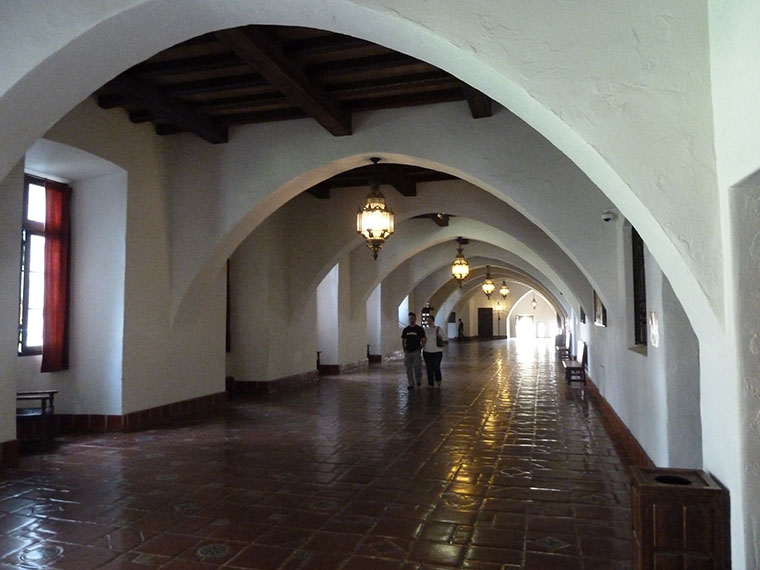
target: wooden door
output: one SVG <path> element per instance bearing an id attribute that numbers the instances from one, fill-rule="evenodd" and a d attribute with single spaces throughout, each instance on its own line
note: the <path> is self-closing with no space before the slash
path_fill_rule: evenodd
<path id="1" fill-rule="evenodd" d="M 478 338 L 489 338 L 493 337 L 493 308 L 478 308 Z"/>

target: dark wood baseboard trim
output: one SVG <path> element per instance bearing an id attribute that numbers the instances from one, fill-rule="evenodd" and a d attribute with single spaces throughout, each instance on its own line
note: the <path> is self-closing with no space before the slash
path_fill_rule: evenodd
<path id="1" fill-rule="evenodd" d="M 19 465 L 21 453 L 21 445 L 18 439 L 12 440 L 0 443 L 0 466 L 5 467 L 16 467 Z"/>
<path id="2" fill-rule="evenodd" d="M 343 364 L 340 365 L 340 373 L 343 374 L 362 371 L 367 371 L 369 363 L 369 358 L 364 358 L 357 361 L 352 362 Z"/>
<path id="3" fill-rule="evenodd" d="M 122 415 L 84 414 L 60 414 L 56 415 L 58 433 L 97 433 L 106 432 L 137 431 L 160 426 L 177 419 L 213 412 L 225 407 L 227 402 L 227 391 L 134 412 Z"/>
<path id="4" fill-rule="evenodd" d="M 623 459 L 630 465 L 649 468 L 656 467 L 654 463 L 608 402 L 600 393 L 597 386 L 587 376 L 586 388 L 593 403 L 600 413 L 605 427 Z"/>
<path id="5" fill-rule="evenodd" d="M 319 369 L 319 375 L 337 375 L 350 373 L 369 369 L 368 368 L 369 358 L 365 358 L 360 360 L 342 364 L 328 365 L 320 364 Z"/>
<path id="6" fill-rule="evenodd" d="M 317 382 L 319 381 L 319 374 L 316 369 L 307 372 L 280 378 L 269 381 L 239 381 L 233 380 L 228 383 L 228 390 L 231 395 L 245 395 L 270 394 L 292 389 Z"/>

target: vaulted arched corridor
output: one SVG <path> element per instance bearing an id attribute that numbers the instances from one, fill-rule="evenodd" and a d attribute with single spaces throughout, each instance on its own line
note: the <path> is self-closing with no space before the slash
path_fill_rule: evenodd
<path id="1" fill-rule="evenodd" d="M 230 390 L 275 394 L 293 408 L 332 386 L 351 387 L 351 373 L 367 398 L 377 386 L 390 402 L 397 396 L 384 382 L 372 383 L 373 366 L 395 367 L 407 312 L 435 307 L 435 322 L 452 341 L 462 321 L 465 337 L 509 337 L 506 361 L 519 364 L 518 321 L 530 337 L 562 330 L 570 347 L 587 346 L 589 388 L 639 450 L 641 459 L 665 468 L 700 468 L 720 482 L 728 496 L 732 566 L 744 570 L 760 567 L 760 411 L 758 221 L 760 155 L 756 135 L 760 70 L 747 64 L 759 50 L 760 5 L 749 0 L 600 3 L 543 1 L 478 4 L 375 0 L 306 2 L 137 0 L 108 3 L 9 0 L 0 6 L 0 268 L 0 463 L 14 482 L 22 478 L 23 416 L 37 413 L 19 393 L 55 392 L 55 425 L 61 434 L 104 434 L 99 442 L 151 443 L 129 434 L 183 418 L 193 425 L 197 411 L 240 411 L 227 403 Z M 33 269 L 31 252 L 60 238 L 48 220 L 29 219 L 29 180 L 45 189 L 65 184 L 71 195 L 70 272 Z M 395 230 L 375 259 L 356 231 L 356 213 L 372 184 L 356 178 L 375 158 L 386 174 L 379 185 L 395 215 Z M 482 398 L 455 401 L 475 413 L 502 397 L 494 380 L 476 379 Z M 53 322 L 67 323 L 54 339 L 69 349 L 54 370 L 45 366 Z M 335 394 L 319 415 L 332 429 L 340 425 L 341 408 L 358 405 Z M 525 365 L 553 387 L 555 363 L 548 354 Z M 451 265 L 460 241 L 472 273 L 459 284 L 452 278 Z M 509 284 L 510 295 L 484 297 L 481 285 L 488 272 Z M 437 414 L 436 408 L 410 408 L 400 400 L 372 412 Z M 588 409 L 548 387 L 549 405 L 575 411 Z M 69 294 L 51 315 L 52 282 L 70 280 Z M 391 77 L 387 99 L 378 104 L 377 73 Z M 495 351 L 484 348 L 486 374 L 498 376 Z M 411 83 L 439 92 L 435 101 L 406 91 Z M 469 343 L 461 357 L 476 367 L 479 343 Z M 355 452 L 357 443 L 339 431 L 332 442 Z M 28 330 L 36 326 L 47 340 L 27 344 Z M 434 564 L 411 548 L 405 561 Z M 465 440 L 479 418 L 462 419 Z M 66 463 L 66 453 L 38 460 Z M 0 517 L 13 527 L 13 508 Z M 243 412 L 255 435 L 262 428 Z M 443 420 L 450 437 L 463 435 Z M 223 94 L 209 99 L 222 80 Z M 323 383 L 323 372 L 341 373 Z"/>

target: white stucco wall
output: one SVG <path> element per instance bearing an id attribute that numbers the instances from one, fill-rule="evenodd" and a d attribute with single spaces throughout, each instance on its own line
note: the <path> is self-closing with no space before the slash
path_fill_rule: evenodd
<path id="1" fill-rule="evenodd" d="M 62 413 L 77 413 L 120 414 L 122 406 L 121 394 L 123 329 L 127 184 L 126 173 L 114 164 L 76 148 L 42 139 L 36 142 L 26 155 L 25 170 L 31 174 L 65 182 L 72 187 L 72 237 L 69 370 L 53 373 L 40 374 L 41 356 L 17 357 L 15 375 L 18 390 L 57 389 L 56 410 Z"/>
<path id="2" fill-rule="evenodd" d="M 70 359 L 73 365 L 68 379 L 57 386 L 60 390 L 58 409 L 65 413 L 96 413 L 121 414 L 122 371 L 122 352 L 124 317 L 125 240 L 126 232 L 127 176 L 122 170 L 114 174 L 88 179 L 75 184 L 73 188 L 72 235 L 72 297 L 71 338 L 72 348 Z"/>
<path id="3" fill-rule="evenodd" d="M 717 170 L 721 188 L 728 188 L 760 169 L 760 139 L 757 135 L 756 125 L 760 123 L 760 109 L 756 103 L 757 95 L 760 91 L 760 71 L 753 63 L 755 54 L 760 53 L 760 36 L 756 33 L 760 22 L 760 4 L 753 0 L 710 0 L 708 4 L 710 24 L 711 93 L 715 127 L 715 149 Z"/>
<path id="4" fill-rule="evenodd" d="M 0 321 L 9 325 L 0 328 L 0 344 L 3 348 L 0 354 L 0 407 L 0 442 L 7 442 L 16 438 L 15 407 L 15 393 L 17 389 L 15 376 L 17 361 L 16 353 L 18 340 L 17 326 L 18 320 L 20 252 L 19 241 L 23 203 L 23 163 L 20 162 L 0 183 L 0 196 L 3 206 L 0 210 Z"/>
<path id="5" fill-rule="evenodd" d="M 698 341 L 680 303 L 674 294 L 667 280 L 663 278 L 660 297 L 662 312 L 661 327 L 672 329 L 671 333 L 664 336 L 661 345 L 666 351 L 664 377 L 667 384 L 668 420 L 668 465 L 674 467 L 701 468 L 703 464 L 702 445 L 701 395 L 699 377 L 699 346 Z M 650 348 L 650 354 L 658 349 Z"/>
<path id="6" fill-rule="evenodd" d="M 367 300 L 366 306 L 367 308 L 367 333 L 366 338 L 367 342 L 370 346 L 370 355 L 381 355 L 381 321 L 382 317 L 381 304 L 381 294 L 382 284 L 379 284 L 372 292 Z"/>
<path id="7" fill-rule="evenodd" d="M 710 0 L 709 4 L 712 85 L 711 89 L 715 128 L 715 151 L 724 225 L 723 240 L 726 254 L 725 280 L 734 294 L 727 299 L 727 314 L 738 316 L 724 333 L 729 346 L 724 355 L 729 366 L 736 362 L 739 368 L 736 382 L 726 386 L 726 390 L 735 398 L 737 421 L 740 425 L 739 441 L 733 440 L 730 445 L 742 445 L 743 475 L 747 497 L 760 497 L 760 356 L 758 345 L 758 305 L 760 301 L 755 293 L 759 289 L 757 241 L 758 213 L 758 171 L 760 167 L 760 142 L 756 127 L 760 120 L 760 108 L 756 103 L 760 89 L 760 69 L 753 63 L 760 48 L 760 37 L 756 32 L 760 23 L 760 4 L 751 0 Z M 760 507 L 755 501 L 754 508 L 748 508 L 743 538 L 747 548 L 747 568 L 760 567 Z M 711 413 L 703 404 L 704 415 Z"/>
<path id="8" fill-rule="evenodd" d="M 308 294 L 295 295 L 301 273 L 293 258 L 305 253 L 290 247 L 289 239 L 292 229 L 288 221 L 288 209 L 285 208 L 267 220 L 240 245 L 230 258 L 231 277 L 231 352 L 227 357 L 227 373 L 239 381 L 269 381 L 315 370 L 316 350 L 325 350 L 324 358 L 330 358 L 330 351 L 337 350 L 337 345 L 328 340 L 330 346 L 318 347 L 318 288 L 314 286 Z M 334 265 L 334 274 L 326 279 L 319 305 L 328 326 L 337 326 L 338 314 L 336 310 L 338 269 Z M 334 335 L 334 331 L 326 330 L 327 335 Z"/>
<path id="9" fill-rule="evenodd" d="M 727 197 L 735 223 L 732 238 L 735 245 L 733 261 L 741 294 L 736 299 L 737 324 L 736 331 L 736 349 L 741 360 L 739 391 L 742 399 L 736 414 L 745 430 L 745 440 L 740 442 L 731 442 L 731 445 L 742 445 L 744 449 L 743 459 L 744 471 L 748 494 L 755 497 L 760 496 L 760 325 L 760 295 L 760 231 L 760 175 L 755 174 L 730 190 Z M 749 519 L 746 530 L 748 541 L 751 545 L 751 555 L 760 562 L 760 510 L 749 511 Z M 709 413 L 703 402 L 703 413 Z"/>
<path id="10" fill-rule="evenodd" d="M 167 220 L 165 141 L 155 136 L 150 128 L 130 126 L 119 113 L 99 113 L 92 101 L 86 100 L 63 119 L 46 135 L 48 139 L 74 147 L 106 160 L 126 172 L 127 189 L 120 199 L 126 201 L 126 217 L 119 227 L 126 228 L 124 281 L 112 286 L 123 288 L 123 313 L 122 377 L 120 413 L 126 413 L 222 391 L 224 387 L 224 352 L 210 354 L 204 347 L 224 343 L 224 321 L 217 318 L 219 304 L 224 302 L 224 287 L 218 288 L 221 268 L 217 267 L 208 278 L 209 288 L 201 304 L 185 315 L 185 321 L 171 322 L 171 279 L 169 273 L 169 236 Z M 183 383 L 171 383 L 165 379 L 181 372 L 188 375 Z M 200 355 L 205 356 L 197 365 L 192 362 Z"/>
<path id="11" fill-rule="evenodd" d="M 352 256 L 347 256 L 340 264 L 340 277 L 338 285 L 339 327 L 333 334 L 337 333 L 339 338 L 339 352 L 338 359 L 341 364 L 351 364 L 362 363 L 366 361 L 368 340 L 362 331 L 366 331 L 367 323 L 366 300 L 372 291 L 367 290 L 362 292 L 362 296 L 365 301 L 355 310 L 347 310 L 354 306 L 352 300 L 356 293 L 353 287 L 352 276 L 358 271 L 362 271 L 362 265 L 356 266 Z M 368 248 L 364 248 L 365 257 L 369 252 Z"/>
<path id="12" fill-rule="evenodd" d="M 320 353 L 320 364 L 339 364 L 339 333 L 338 322 L 339 316 L 338 301 L 339 268 L 337 264 L 324 278 L 317 288 L 317 349 Z"/>

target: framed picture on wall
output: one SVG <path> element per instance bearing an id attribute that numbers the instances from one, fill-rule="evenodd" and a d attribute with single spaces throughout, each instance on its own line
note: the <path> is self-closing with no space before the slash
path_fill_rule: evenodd
<path id="1" fill-rule="evenodd" d="M 603 304 L 601 300 L 594 289 L 593 295 L 594 307 L 594 324 L 598 326 L 607 327 L 607 316 L 606 309 Z"/>

